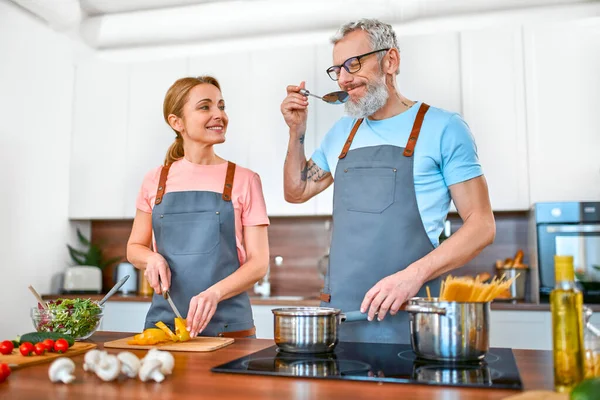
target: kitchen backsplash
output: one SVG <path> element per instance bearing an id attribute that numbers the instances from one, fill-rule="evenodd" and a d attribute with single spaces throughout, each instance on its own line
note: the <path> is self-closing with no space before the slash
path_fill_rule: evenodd
<path id="1" fill-rule="evenodd" d="M 331 217 L 271 217 L 271 225 L 269 229 L 269 235 L 271 266 L 270 270 L 271 296 L 284 295 L 317 296 L 322 286 L 323 280 L 317 267 L 321 258 L 327 254 L 330 240 Z M 487 272 L 494 274 L 495 260 L 513 257 L 519 248 L 525 251 L 525 264 L 529 262 L 528 251 L 528 212 L 501 212 L 495 214 L 497 231 L 494 243 L 482 251 L 476 258 L 454 273 L 458 275 Z M 102 245 L 106 257 L 122 256 L 125 261 L 127 241 L 131 230 L 132 220 L 92 220 L 92 241 Z M 452 234 L 463 224 L 458 214 L 450 214 L 448 219 L 451 223 Z M 113 286 L 114 267 L 106 269 L 104 273 L 104 287 Z"/>

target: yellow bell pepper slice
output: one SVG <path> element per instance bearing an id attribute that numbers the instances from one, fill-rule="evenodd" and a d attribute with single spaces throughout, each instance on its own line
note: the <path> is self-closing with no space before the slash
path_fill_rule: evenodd
<path id="1" fill-rule="evenodd" d="M 185 319 L 181 318 L 176 318 L 174 319 L 175 329 L 175 333 L 178 338 L 178 340 L 182 342 L 191 340 L 189 333 L 186 328 L 187 323 Z"/>
<path id="2" fill-rule="evenodd" d="M 155 324 L 155 326 L 157 326 L 171 341 L 175 342 L 179 341 L 179 340 L 178 336 L 174 333 L 161 321 L 160 321 Z"/>
<path id="3" fill-rule="evenodd" d="M 163 331 L 159 329 L 154 328 L 150 328 L 145 330 L 141 333 L 134 336 L 133 340 L 128 341 L 128 344 L 137 345 L 152 345 L 168 341 L 167 335 Z"/>

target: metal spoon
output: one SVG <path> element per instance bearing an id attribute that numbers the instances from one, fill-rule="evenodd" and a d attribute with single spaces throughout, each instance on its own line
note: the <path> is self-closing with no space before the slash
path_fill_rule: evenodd
<path id="1" fill-rule="evenodd" d="M 114 285 L 104 297 L 98 303 L 99 306 L 102 306 L 111 296 L 115 294 L 120 287 L 127 281 L 130 276 L 131 275 L 126 275 Z"/>
<path id="2" fill-rule="evenodd" d="M 300 94 L 307 96 L 309 95 L 320 99 L 328 103 L 333 104 L 344 104 L 349 98 L 349 94 L 345 91 L 337 91 L 326 94 L 321 97 L 311 93 L 305 89 L 301 89 Z"/>

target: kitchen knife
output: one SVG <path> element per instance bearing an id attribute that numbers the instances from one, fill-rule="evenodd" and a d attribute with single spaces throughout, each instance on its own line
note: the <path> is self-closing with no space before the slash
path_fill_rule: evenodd
<path id="1" fill-rule="evenodd" d="M 177 317 L 183 319 L 175 304 L 174 303 L 171 298 L 169 290 L 163 290 L 163 298 L 166 299 L 176 316 Z M 162 282 L 159 275 L 159 284 L 162 290 Z"/>
<path id="2" fill-rule="evenodd" d="M 175 314 L 178 318 L 183 319 L 181 315 L 176 306 L 172 300 L 170 294 L 168 290 L 167 290 L 163 292 L 163 296 L 167 301 Z"/>

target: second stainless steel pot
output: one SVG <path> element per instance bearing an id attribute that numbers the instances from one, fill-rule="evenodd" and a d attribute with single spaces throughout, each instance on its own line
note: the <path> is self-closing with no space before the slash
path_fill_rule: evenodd
<path id="1" fill-rule="evenodd" d="M 429 299 L 425 298 L 412 298 L 405 309 L 410 315 L 411 342 L 413 350 L 419 357 L 440 361 L 475 361 L 483 359 L 489 350 L 489 325 L 490 303 L 475 302 L 465 303 L 440 301 L 436 298 Z"/>
<path id="2" fill-rule="evenodd" d="M 340 323 L 345 322 L 367 320 L 367 315 L 356 311 L 343 313 L 338 309 L 322 307 L 298 307 L 296 308 L 285 308 L 273 309 L 274 319 L 274 336 L 276 345 L 283 351 L 295 353 L 323 353 L 333 351 L 338 342 L 338 327 Z"/>

